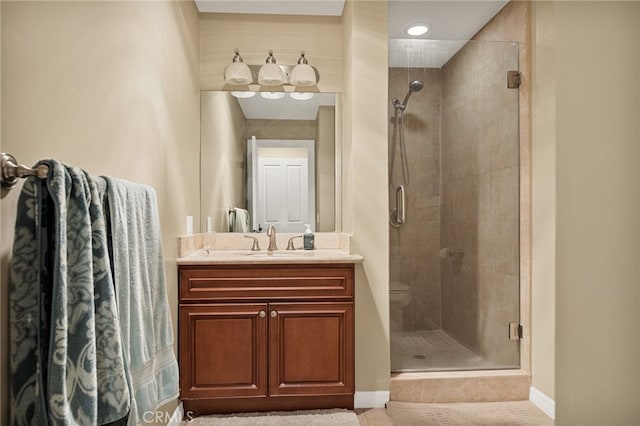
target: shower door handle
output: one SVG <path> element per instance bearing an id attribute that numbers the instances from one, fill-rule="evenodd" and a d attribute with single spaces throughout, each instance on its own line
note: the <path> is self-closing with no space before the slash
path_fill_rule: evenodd
<path id="1" fill-rule="evenodd" d="M 405 190 L 403 185 L 399 185 L 396 190 L 396 220 L 399 225 L 403 224 L 405 221 Z"/>

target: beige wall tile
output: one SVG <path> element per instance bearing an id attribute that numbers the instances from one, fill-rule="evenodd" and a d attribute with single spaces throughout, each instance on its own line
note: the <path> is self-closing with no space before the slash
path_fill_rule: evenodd
<path id="1" fill-rule="evenodd" d="M 525 371 L 507 371 L 485 372 L 435 373 L 409 374 L 406 379 L 403 374 L 392 378 L 390 389 L 390 400 L 396 401 L 430 403 L 512 401 L 528 399 L 530 382 L 529 377 Z"/>

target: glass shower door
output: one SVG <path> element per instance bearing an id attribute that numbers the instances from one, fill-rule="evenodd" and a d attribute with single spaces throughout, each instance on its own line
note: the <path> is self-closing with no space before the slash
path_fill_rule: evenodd
<path id="1" fill-rule="evenodd" d="M 509 323 L 519 323 L 520 298 L 519 243 L 519 89 L 507 87 L 507 71 L 518 71 L 518 44 L 509 42 L 468 42 L 442 65 L 427 64 L 428 54 L 424 49 L 416 49 L 414 41 L 405 45 L 394 39 L 389 51 L 397 57 L 399 49 L 407 55 L 404 65 L 390 68 L 389 99 L 403 96 L 410 81 L 421 80 L 425 89 L 413 94 L 404 112 L 403 127 L 410 183 L 406 185 L 405 224 L 390 227 L 391 358 L 393 371 L 518 368 L 520 363 L 519 341 L 509 339 Z M 389 158 L 401 158 L 394 134 L 399 129 L 390 104 Z M 395 197 L 390 184 L 390 201 L 395 205 Z M 390 164 L 390 173 L 399 169 Z"/>

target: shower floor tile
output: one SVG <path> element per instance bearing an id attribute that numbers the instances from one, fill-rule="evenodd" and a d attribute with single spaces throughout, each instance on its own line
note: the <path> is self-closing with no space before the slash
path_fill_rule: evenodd
<path id="1" fill-rule="evenodd" d="M 442 330 L 431 330 L 427 331 L 391 332 L 391 371 L 440 371 L 494 369 L 501 367 L 487 361 L 455 340 Z"/>

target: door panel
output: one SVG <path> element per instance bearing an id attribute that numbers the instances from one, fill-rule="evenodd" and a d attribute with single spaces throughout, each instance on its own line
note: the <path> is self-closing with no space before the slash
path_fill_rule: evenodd
<path id="1" fill-rule="evenodd" d="M 180 338 L 181 376 L 181 396 L 187 398 L 191 396 L 204 397 L 258 396 L 267 394 L 266 377 L 266 343 L 267 333 L 266 304 L 231 305 L 181 306 Z"/>
<path id="2" fill-rule="evenodd" d="M 270 159 L 270 161 L 259 161 L 259 186 L 260 190 L 258 196 L 259 209 L 258 218 L 259 221 L 265 228 L 270 224 L 278 225 L 282 220 L 282 205 L 285 198 L 283 192 L 285 188 L 285 171 L 283 165 Z"/>
<path id="3" fill-rule="evenodd" d="M 295 232 L 302 231 L 305 223 L 312 223 L 312 218 L 309 213 L 309 196 L 308 163 L 306 158 L 260 158 L 258 162 L 258 185 L 259 191 L 257 195 L 258 205 L 257 220 L 264 228 L 273 223 L 280 232 Z"/>
<path id="4" fill-rule="evenodd" d="M 251 166 L 248 172 L 248 207 L 250 211 L 252 228 L 256 230 L 265 229 L 272 223 L 279 232 L 304 232 L 304 224 L 310 224 L 313 231 L 316 226 L 316 211 L 315 140 L 272 140 L 251 138 L 248 142 L 248 159 Z"/>
<path id="5" fill-rule="evenodd" d="M 287 216 L 286 218 L 287 226 L 297 226 L 296 228 L 310 222 L 308 216 L 308 212 L 309 194 L 307 189 L 308 185 L 307 180 L 308 172 L 307 170 L 306 159 L 296 159 L 300 162 L 286 164 L 286 188 L 287 194 L 285 204 L 281 207 Z"/>
<path id="6" fill-rule="evenodd" d="M 353 366 L 353 339 L 353 303 L 312 303 L 270 304 L 270 367 L 269 376 L 270 395 L 346 393 L 353 392 L 354 387 Z"/>

